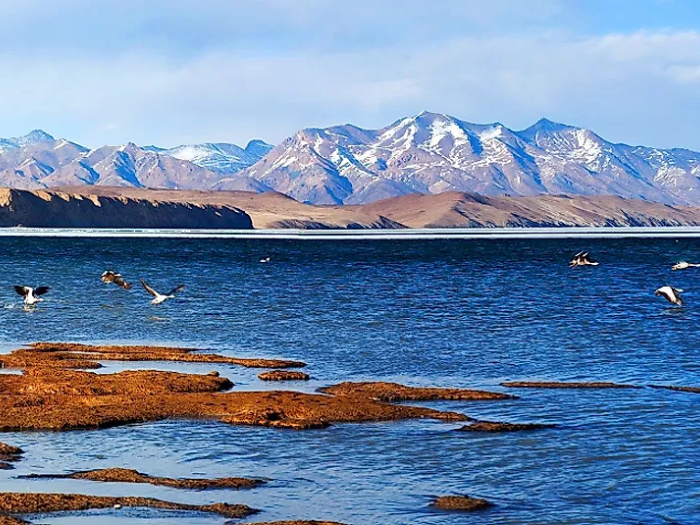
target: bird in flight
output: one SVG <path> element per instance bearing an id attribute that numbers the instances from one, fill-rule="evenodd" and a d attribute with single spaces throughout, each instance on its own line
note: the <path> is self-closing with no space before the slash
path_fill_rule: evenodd
<path id="1" fill-rule="evenodd" d="M 132 285 L 124 280 L 120 273 L 109 270 L 106 271 L 104 271 L 101 277 L 102 282 L 107 283 L 113 283 L 118 286 L 126 290 L 130 290 L 132 287 Z"/>
<path id="2" fill-rule="evenodd" d="M 166 294 L 161 294 L 152 288 L 142 279 L 140 281 L 146 291 L 154 297 L 154 298 L 151 302 L 152 305 L 157 305 L 162 303 L 168 299 L 174 298 L 176 293 L 181 291 L 186 287 L 183 285 L 178 285 L 172 290 Z"/>
<path id="3" fill-rule="evenodd" d="M 655 295 L 658 296 L 663 296 L 666 300 L 675 305 L 682 306 L 684 304 L 680 294 L 683 290 L 679 289 L 669 286 L 663 286 L 656 290 Z"/>
<path id="4" fill-rule="evenodd" d="M 675 264 L 672 268 L 673 271 L 681 270 L 686 269 L 693 267 L 700 267 L 700 264 L 691 263 L 683 261 Z"/>
<path id="5" fill-rule="evenodd" d="M 42 286 L 34 288 L 27 286 L 14 285 L 14 289 L 18 295 L 23 296 L 25 306 L 32 306 L 39 302 L 44 300 L 38 296 L 40 296 L 45 294 L 51 289 L 46 286 Z"/>
<path id="6" fill-rule="evenodd" d="M 578 266 L 595 266 L 599 265 L 599 262 L 594 261 L 589 258 L 589 252 L 578 252 L 569 263 L 569 267 L 572 268 Z"/>

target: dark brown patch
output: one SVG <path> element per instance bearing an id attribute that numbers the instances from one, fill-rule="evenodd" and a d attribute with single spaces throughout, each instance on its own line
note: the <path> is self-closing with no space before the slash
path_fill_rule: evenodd
<path id="1" fill-rule="evenodd" d="M 237 478 L 197 479 L 176 479 L 150 476 L 131 469 L 117 468 L 110 468 L 65 474 L 43 475 L 34 474 L 21 477 L 25 479 L 75 479 L 105 482 L 136 483 L 142 483 L 184 489 L 203 490 L 228 488 L 232 489 L 251 488 L 264 484 L 266 482 L 259 479 Z"/>
<path id="2" fill-rule="evenodd" d="M 337 396 L 343 396 L 376 399 L 387 402 L 410 401 L 455 400 L 498 400 L 515 399 L 517 397 L 507 394 L 468 389 L 415 387 L 406 386 L 395 383 L 379 382 L 346 382 L 319 389 L 320 392 Z"/>
<path id="3" fill-rule="evenodd" d="M 673 386 L 654 385 L 650 385 L 651 388 L 659 389 L 663 389 L 683 392 L 700 394 L 700 387 Z"/>
<path id="4" fill-rule="evenodd" d="M 491 422 L 492 421 L 477 421 L 475 423 L 461 427 L 457 431 L 474 432 L 506 432 L 525 431 L 541 429 L 553 428 L 557 425 L 549 424 L 525 423 Z"/>
<path id="5" fill-rule="evenodd" d="M 641 388 L 639 386 L 606 382 L 537 382 L 515 381 L 501 383 L 501 386 L 515 388 L 535 388 L 562 389 L 566 388 L 577 389 L 605 389 L 628 388 Z"/>
<path id="6" fill-rule="evenodd" d="M 443 510 L 458 511 L 472 512 L 486 509 L 492 507 L 491 503 L 484 499 L 474 498 L 465 495 L 463 496 L 440 496 L 431 504 L 436 508 Z"/>
<path id="7" fill-rule="evenodd" d="M 273 370 L 275 371 L 270 371 L 259 374 L 258 378 L 265 381 L 308 381 L 310 378 L 308 374 L 299 371 L 277 370 Z"/>

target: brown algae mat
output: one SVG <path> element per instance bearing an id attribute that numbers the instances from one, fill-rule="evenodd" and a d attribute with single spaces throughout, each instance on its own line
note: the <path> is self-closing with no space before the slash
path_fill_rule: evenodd
<path id="1" fill-rule="evenodd" d="M 42 342 L 32 344 L 27 348 L 15 350 L 9 354 L 0 356 L 0 368 L 27 368 L 31 367 L 79 369 L 93 369 L 101 367 L 100 361 L 170 361 L 204 363 L 231 364 L 254 368 L 295 368 L 307 366 L 303 362 L 287 360 L 254 358 L 238 358 L 203 352 L 202 350 L 189 348 L 148 346 L 133 346 L 91 345 L 72 343 L 55 343 Z"/>
<path id="2" fill-rule="evenodd" d="M 227 518 L 243 518 L 260 512 L 245 505 L 237 504 L 218 503 L 207 505 L 198 505 L 175 503 L 147 497 L 117 497 L 95 496 L 75 494 L 26 493 L 0 492 L 0 514 L 9 515 L 40 514 L 58 512 L 126 507 L 144 507 L 168 510 L 176 510 L 211 513 L 223 516 Z M 19 521 L 10 521 L 6 523 L 23 523 Z"/>
<path id="3" fill-rule="evenodd" d="M 491 422 L 493 421 L 478 421 L 476 422 L 462 427 L 456 430 L 458 431 L 467 432 L 506 432 L 529 431 L 533 430 L 554 428 L 558 425 L 550 424 L 526 423 Z"/>
<path id="4" fill-rule="evenodd" d="M 435 499 L 431 506 L 442 510 L 457 511 L 470 512 L 482 510 L 492 507 L 491 503 L 484 499 L 474 498 L 465 495 L 463 496 L 442 496 Z"/>
<path id="5" fill-rule="evenodd" d="M 498 400 L 517 399 L 517 396 L 507 394 L 467 389 L 420 387 L 410 387 L 395 383 L 381 382 L 345 382 L 334 386 L 319 388 L 320 392 L 337 396 L 345 396 L 375 399 L 387 402 L 412 401 L 453 400 Z"/>
<path id="6" fill-rule="evenodd" d="M 0 442 L 0 470 L 7 470 L 15 468 L 11 463 L 16 462 L 20 460 L 23 453 L 23 450 L 18 447 L 13 446 Z"/>
<path id="7" fill-rule="evenodd" d="M 532 382 L 528 381 L 514 381 L 501 383 L 501 386 L 515 388 L 541 388 L 556 389 L 560 388 L 583 389 L 605 389 L 628 388 L 633 388 L 637 389 L 642 387 L 634 385 L 622 384 L 607 382 L 564 382 L 548 381 L 542 382 L 536 381 Z"/>
<path id="8" fill-rule="evenodd" d="M 23 479 L 75 479 L 101 482 L 142 483 L 181 489 L 201 490 L 218 489 L 242 489 L 258 487 L 266 482 L 260 479 L 238 478 L 194 479 L 176 479 L 150 476 L 131 469 L 117 468 L 108 468 L 64 474 L 33 474 L 19 477 Z"/>
<path id="9" fill-rule="evenodd" d="M 20 375 L 0 373 L 0 431 L 25 430 L 62 430 L 95 428 L 168 419 L 215 419 L 226 423 L 300 429 L 325 427 L 332 423 L 394 420 L 424 418 L 453 421 L 465 421 L 470 418 L 462 414 L 420 407 L 397 405 L 376 400 L 360 395 L 340 395 L 334 396 L 286 391 L 242 392 L 223 392 L 231 387 L 230 380 L 214 375 L 201 375 L 154 371 L 126 371 L 113 374 L 97 374 L 93 372 L 44 368 L 28 368 Z"/>
<path id="10" fill-rule="evenodd" d="M 264 372 L 258 375 L 258 379 L 265 381 L 307 381 L 310 379 L 309 375 L 303 372 L 298 371 L 282 370 L 274 370 L 272 371 Z"/>

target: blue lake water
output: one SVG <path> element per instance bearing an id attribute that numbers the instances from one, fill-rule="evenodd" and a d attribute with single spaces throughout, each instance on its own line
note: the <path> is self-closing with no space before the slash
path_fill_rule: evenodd
<path id="1" fill-rule="evenodd" d="M 520 400 L 492 402 L 443 402 L 422 404 L 490 420 L 556 423 L 560 428 L 526 433 L 484 434 L 451 432 L 460 425 L 430 421 L 335 425 L 323 431 L 293 431 L 231 426 L 216 422 L 167 421 L 94 431 L 5 433 L 0 440 L 23 447 L 27 453 L 14 471 L 0 471 L 0 491 L 64 491 L 111 495 L 144 495 L 188 503 L 241 502 L 264 511 L 242 523 L 288 519 L 326 519 L 352 524 L 700 524 L 700 470 L 696 465 L 700 448 L 700 395 L 647 388 L 638 390 L 512 390 L 498 386 L 505 380 L 615 381 L 637 384 L 700 385 L 700 269 L 672 273 L 670 266 L 680 260 L 700 261 L 700 239 L 345 241 L 341 242 L 221 239 L 74 239 L 0 238 L 0 349 L 8 351 L 24 343 L 41 340 L 120 343 L 150 343 L 194 346 L 242 357 L 281 357 L 306 361 L 312 382 L 268 385 L 257 380 L 258 370 L 223 365 L 110 363 L 100 372 L 142 367 L 203 373 L 216 369 L 242 389 L 288 388 L 308 391 L 345 380 L 390 380 L 407 384 L 482 388 L 519 394 Z M 174 477 L 260 476 L 272 482 L 255 490 L 190 492 L 144 485 L 100 484 L 83 481 L 17 480 L 17 474 L 52 473 L 108 467 L 134 468 L 150 474 Z M 40 517 L 36 520 L 45 524 L 148 523 L 222 524 L 226 520 L 217 516 L 125 509 Z M 487 498 L 496 504 L 491 510 L 470 515 L 438 512 L 428 507 L 433 496 L 462 493 Z M 45 301 L 33 312 L 23 311 L 12 284 L 51 285 Z M 188 287 L 180 297 L 154 308 L 136 280 L 141 277 L 163 292 L 182 282 Z M 666 283 L 685 290 L 686 308 L 671 308 L 653 292 Z M 129 293 L 99 281 L 104 269 L 115 269 L 137 284 Z M 596 267 L 568 269 L 570 255 L 585 248 L 602 264 Z M 271 256 L 270 264 L 259 264 L 262 256 Z"/>

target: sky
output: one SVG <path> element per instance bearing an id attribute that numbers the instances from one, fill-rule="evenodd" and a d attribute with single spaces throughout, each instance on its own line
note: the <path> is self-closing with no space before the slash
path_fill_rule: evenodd
<path id="1" fill-rule="evenodd" d="M 523 129 L 541 118 L 589 128 L 610 141 L 700 150 L 700 2 L 693 0 L 152 0 L 0 0 L 0 137 L 21 135 L 36 127 L 91 147 L 129 142 L 167 147 L 195 142 L 231 142 L 243 145 L 256 137 L 276 144 L 300 129 L 350 123 L 367 128 L 382 128 L 401 118 L 427 110 L 478 123 L 499 122 L 513 129 Z"/>

